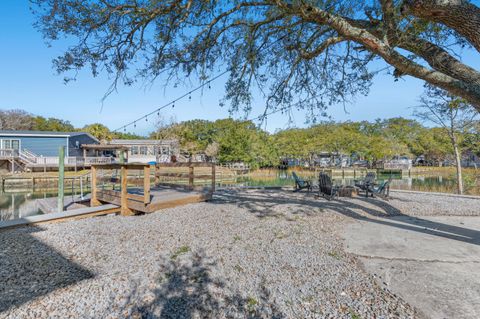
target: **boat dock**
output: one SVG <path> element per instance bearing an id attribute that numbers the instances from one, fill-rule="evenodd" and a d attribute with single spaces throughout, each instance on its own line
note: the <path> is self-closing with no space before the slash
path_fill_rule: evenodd
<path id="1" fill-rule="evenodd" d="M 120 207 L 116 205 L 110 204 L 94 207 L 87 207 L 65 211 L 61 212 L 30 216 L 17 219 L 10 220 L 4 221 L 0 221 L 0 230 L 10 228 L 31 225 L 36 225 L 46 223 L 60 222 L 70 220 L 75 220 L 97 216 L 102 215 L 106 215 L 120 212 Z"/>
<path id="2" fill-rule="evenodd" d="M 133 215 L 137 213 L 150 213 L 161 209 L 210 200 L 215 189 L 215 165 L 210 163 L 196 162 L 188 163 L 159 163 L 154 166 L 154 188 L 151 187 L 151 166 L 147 164 L 101 164 L 92 166 L 92 193 L 90 205 L 95 206 L 107 203 L 121 206 L 121 215 Z M 97 177 L 102 169 L 102 176 L 106 176 L 105 170 L 119 172 L 119 176 L 112 174 L 106 189 L 104 179 L 101 186 Z M 210 187 L 203 185 L 195 186 L 195 180 L 210 180 Z M 174 178 L 175 183 L 163 183 L 162 178 Z M 115 184 L 120 183 L 119 190 Z M 110 183 L 112 189 L 107 189 Z"/>
<path id="3" fill-rule="evenodd" d="M 215 165 L 210 163 L 190 162 L 192 163 L 161 163 L 154 166 L 147 164 L 100 164 L 92 165 L 91 192 L 90 198 L 66 197 L 64 204 L 64 211 L 57 213 L 57 198 L 55 197 L 38 200 L 39 209 L 46 214 L 26 217 L 14 220 L 0 222 L 0 229 L 36 224 L 69 220 L 118 213 L 124 216 L 129 216 L 141 213 L 151 213 L 163 209 L 210 200 L 215 189 Z M 155 171 L 152 176 L 152 167 Z M 206 184 L 204 180 L 210 180 Z M 153 176 L 153 187 L 151 186 Z M 196 180 L 201 182 L 196 184 Z"/>

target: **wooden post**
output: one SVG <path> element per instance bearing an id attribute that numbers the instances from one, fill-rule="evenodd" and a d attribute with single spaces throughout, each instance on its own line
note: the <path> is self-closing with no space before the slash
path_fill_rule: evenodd
<path id="1" fill-rule="evenodd" d="M 59 149 L 59 167 L 58 188 L 58 194 L 57 211 L 61 213 L 64 209 L 64 168 L 65 162 L 64 164 L 65 156 L 65 148 L 66 147 L 62 146 Z"/>
<path id="2" fill-rule="evenodd" d="M 150 203 L 150 167 L 149 165 L 144 167 L 144 204 L 146 204 Z"/>
<path id="3" fill-rule="evenodd" d="M 128 208 L 128 171 L 125 165 L 122 165 L 121 170 L 121 215 L 124 216 L 128 216 L 133 215 L 133 211 Z"/>
<path id="4" fill-rule="evenodd" d="M 122 150 L 120 152 L 120 158 L 119 160 L 121 164 L 124 164 L 125 162 L 125 152 L 126 151 Z"/>
<path id="5" fill-rule="evenodd" d="M 212 186 L 211 193 L 213 194 L 215 192 L 216 182 L 216 167 L 215 163 L 212 163 L 212 183 L 211 188 Z"/>
<path id="6" fill-rule="evenodd" d="M 44 156 L 44 172 L 45 174 L 47 170 L 46 167 L 46 159 Z"/>
<path id="7" fill-rule="evenodd" d="M 158 163 L 156 163 L 155 168 L 155 186 L 156 186 L 160 184 L 160 175 L 159 177 L 160 169 L 160 164 Z"/>
<path id="8" fill-rule="evenodd" d="M 189 186 L 192 190 L 193 189 L 194 183 L 194 168 L 193 166 L 189 166 Z"/>
<path id="9" fill-rule="evenodd" d="M 92 207 L 101 205 L 97 198 L 97 169 L 93 164 L 91 167 L 91 197 L 90 206 L 92 206 Z"/>

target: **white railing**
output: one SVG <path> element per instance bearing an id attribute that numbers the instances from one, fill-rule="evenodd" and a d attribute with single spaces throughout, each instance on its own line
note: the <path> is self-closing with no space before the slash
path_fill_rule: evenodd
<path id="1" fill-rule="evenodd" d="M 113 159 L 110 157 L 89 157 L 85 158 L 81 157 L 65 157 L 65 165 L 72 166 L 76 165 L 77 166 L 89 165 L 94 164 L 109 164 L 113 163 Z M 59 166 L 59 157 L 37 157 L 34 164 L 37 166 Z"/>
<path id="2" fill-rule="evenodd" d="M 85 164 L 89 165 L 94 164 L 110 164 L 115 162 L 114 158 L 110 157 L 86 157 L 85 160 Z"/>
<path id="3" fill-rule="evenodd" d="M 24 150 L 23 148 L 21 154 L 28 158 L 33 159 L 37 159 L 35 158 L 40 157 L 38 155 L 34 153 L 29 150 L 24 148 Z"/>
<path id="4" fill-rule="evenodd" d="M 19 151 L 15 149 L 0 149 L 0 158 L 9 158 L 7 159 L 19 157 Z"/>
<path id="5" fill-rule="evenodd" d="M 56 156 L 39 156 L 28 150 L 24 149 L 20 152 L 19 150 L 13 149 L 0 149 L 0 159 L 18 159 L 24 163 L 28 166 L 59 166 L 59 158 Z M 65 157 L 65 165 L 72 166 L 80 166 L 96 164 L 111 164 L 115 162 L 115 159 L 111 157 Z"/>

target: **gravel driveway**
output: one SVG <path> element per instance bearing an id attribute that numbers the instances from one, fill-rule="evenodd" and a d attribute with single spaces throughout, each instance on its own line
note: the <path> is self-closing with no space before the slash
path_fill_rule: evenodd
<path id="1" fill-rule="evenodd" d="M 370 216 L 402 214 L 417 206 L 410 195 L 395 195 L 396 199 L 389 202 L 361 198 L 327 202 L 308 194 L 277 191 L 225 191 L 218 194 L 212 202 L 188 205 L 148 215 L 128 217 L 109 216 L 35 227 L 26 227 L 0 232 L 0 318 L 284 318 L 403 318 L 420 316 L 407 303 L 376 283 L 372 276 L 365 272 L 357 259 L 343 250 L 342 229 L 356 218 L 366 218 Z"/>

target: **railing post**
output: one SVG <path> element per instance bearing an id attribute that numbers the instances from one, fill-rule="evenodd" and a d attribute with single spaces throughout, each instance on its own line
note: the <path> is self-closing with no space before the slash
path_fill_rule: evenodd
<path id="1" fill-rule="evenodd" d="M 212 186 L 211 193 L 213 194 L 215 192 L 216 182 L 216 167 L 215 163 L 212 163 L 212 183 L 211 188 Z"/>
<path id="2" fill-rule="evenodd" d="M 150 203 L 150 167 L 149 165 L 144 167 L 144 204 L 146 204 Z"/>
<path id="3" fill-rule="evenodd" d="M 121 171 L 121 215 L 124 216 L 128 216 L 133 215 L 133 211 L 128 208 L 128 171 L 126 166 L 122 164 Z"/>
<path id="4" fill-rule="evenodd" d="M 59 149 L 59 162 L 58 193 L 57 211 L 61 213 L 64 209 L 64 168 L 65 162 L 64 164 L 65 156 L 65 148 L 66 147 L 62 146 Z"/>
<path id="5" fill-rule="evenodd" d="M 97 169 L 95 166 L 91 166 L 91 204 L 90 204 L 92 207 L 101 205 L 97 198 Z"/>
<path id="6" fill-rule="evenodd" d="M 84 199 L 83 192 L 83 176 L 80 176 L 80 197 L 82 201 Z"/>
<path id="7" fill-rule="evenodd" d="M 154 172 L 155 176 L 155 181 L 154 179 L 155 186 L 158 186 L 160 183 L 160 175 L 159 177 L 160 171 L 160 164 L 158 163 L 156 163 Z"/>
<path id="8" fill-rule="evenodd" d="M 194 181 L 194 166 L 190 164 L 189 169 L 189 186 L 192 190 L 193 189 Z"/>

